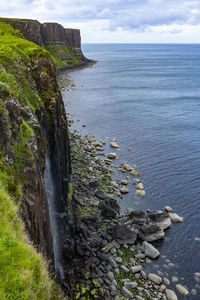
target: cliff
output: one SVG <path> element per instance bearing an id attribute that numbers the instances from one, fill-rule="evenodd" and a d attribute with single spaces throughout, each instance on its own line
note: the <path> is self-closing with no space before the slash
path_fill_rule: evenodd
<path id="1" fill-rule="evenodd" d="M 1 21 L 8 23 L 15 29 L 19 30 L 22 34 L 24 38 L 35 43 L 40 46 L 48 50 L 58 68 L 71 68 L 84 65 L 90 62 L 83 54 L 81 48 L 81 41 L 80 30 L 76 29 L 66 29 L 61 25 L 57 23 L 46 23 L 42 24 L 35 20 L 19 19 L 0 18 L 0 22 Z"/>
<path id="2" fill-rule="evenodd" d="M 56 233 L 58 239 L 62 234 L 62 243 L 60 247 L 60 256 L 62 256 L 64 246 L 71 251 L 71 240 L 69 227 L 68 206 L 67 196 L 68 192 L 68 184 L 70 173 L 70 164 L 67 119 L 61 95 L 56 80 L 56 68 L 48 52 L 35 44 L 24 39 L 19 31 L 14 30 L 10 25 L 0 22 L 0 148 L 0 185 L 5 195 L 9 194 L 13 197 L 25 226 L 30 238 L 34 244 L 51 262 L 52 269 L 55 256 L 55 245 L 52 232 Z M 50 224 L 49 207 L 47 196 L 47 188 L 44 181 L 45 164 L 47 164 L 47 158 L 50 165 L 50 169 L 54 190 L 54 203 L 56 219 L 53 224 L 57 228 L 52 228 L 52 224 Z M 39 299 L 32 297 L 34 291 L 30 289 L 30 296 L 24 296 L 27 292 L 24 286 L 19 299 Z M 9 265 L 12 258 L 12 253 L 8 252 L 5 264 Z M 8 273 L 10 285 L 14 282 L 13 274 Z M 28 30 L 33 26 L 31 21 L 29 25 L 25 22 L 24 28 Z M 16 280 L 23 281 L 23 271 Z M 43 281 L 39 266 L 36 266 L 41 274 L 37 279 Z M 43 288 L 49 293 L 47 285 Z M 40 36 L 36 33 L 32 37 Z M 30 273 L 28 280 L 32 280 Z M 13 295 L 11 299 L 17 299 Z M 33 22 L 34 26 L 39 23 Z M 3 298 L 7 295 L 6 290 Z M 44 297 L 40 299 L 49 299 Z"/>

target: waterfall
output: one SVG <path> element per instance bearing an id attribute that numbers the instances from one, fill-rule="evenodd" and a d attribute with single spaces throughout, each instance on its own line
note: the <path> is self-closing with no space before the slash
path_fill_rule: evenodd
<path id="1" fill-rule="evenodd" d="M 44 178 L 46 193 L 48 201 L 50 219 L 50 223 L 51 231 L 53 242 L 54 261 L 56 273 L 58 274 L 61 280 L 64 279 L 64 273 L 62 261 L 62 248 L 61 231 L 59 231 L 59 221 L 60 216 L 59 215 L 56 211 L 56 187 L 53 179 L 51 162 L 49 157 L 49 153 L 48 148 L 46 152 L 45 167 Z"/>

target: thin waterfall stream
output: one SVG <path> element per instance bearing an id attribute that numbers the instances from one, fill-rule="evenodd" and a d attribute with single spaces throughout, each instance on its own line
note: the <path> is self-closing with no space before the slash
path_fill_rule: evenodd
<path id="1" fill-rule="evenodd" d="M 56 191 L 55 184 L 53 179 L 51 162 L 49 157 L 49 153 L 48 148 L 46 152 L 45 167 L 44 178 L 46 193 L 48 200 L 49 209 L 50 221 L 51 231 L 53 243 L 54 261 L 55 268 L 56 272 L 60 277 L 61 280 L 64 279 L 64 273 L 62 261 L 61 239 L 61 237 L 59 231 L 59 225 L 58 227 L 59 222 L 58 218 L 59 218 L 58 214 L 56 211 Z"/>

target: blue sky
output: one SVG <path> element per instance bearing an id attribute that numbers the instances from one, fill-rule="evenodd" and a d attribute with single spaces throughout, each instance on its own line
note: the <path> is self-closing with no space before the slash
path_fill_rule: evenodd
<path id="1" fill-rule="evenodd" d="M 0 0 L 0 15 L 3 17 L 15 17 L 36 19 L 42 22 L 57 22 L 66 27 L 78 28 L 81 30 L 82 42 L 89 43 L 200 43 L 200 0 L 89 0 Z"/>

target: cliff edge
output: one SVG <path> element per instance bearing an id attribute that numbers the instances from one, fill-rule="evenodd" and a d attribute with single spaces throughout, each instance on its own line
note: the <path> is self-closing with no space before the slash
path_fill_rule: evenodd
<path id="1" fill-rule="evenodd" d="M 10 24 L 13 28 L 20 31 L 25 39 L 35 43 L 40 46 L 49 51 L 52 58 L 58 69 L 61 68 L 72 68 L 76 67 L 83 66 L 92 61 L 86 58 L 82 52 L 81 47 L 81 38 L 79 29 L 66 29 L 61 25 L 57 23 L 46 23 L 42 24 L 36 20 L 26 19 L 20 19 L 0 18 L 0 21 Z"/>

